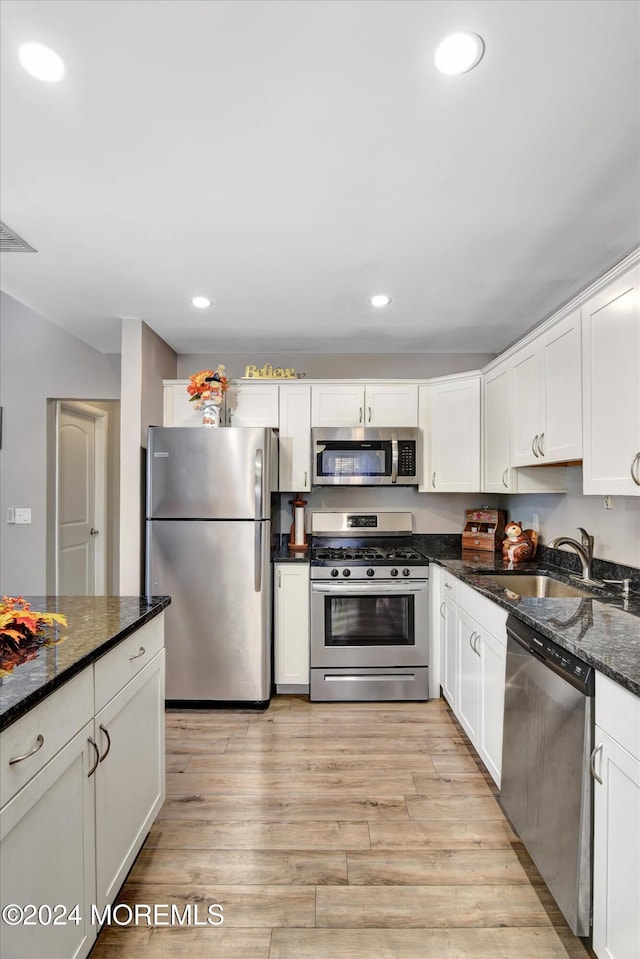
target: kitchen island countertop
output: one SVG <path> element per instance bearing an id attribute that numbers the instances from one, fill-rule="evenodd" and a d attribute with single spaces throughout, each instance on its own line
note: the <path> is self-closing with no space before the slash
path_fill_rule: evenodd
<path id="1" fill-rule="evenodd" d="M 44 698 L 165 609 L 171 601 L 169 596 L 147 597 L 125 596 L 65 597 L 41 596 L 25 596 L 34 611 L 60 612 L 66 616 L 69 626 L 56 628 L 55 637 L 59 642 L 49 646 L 41 646 L 32 658 L 16 666 L 11 673 L 0 677 L 0 731 L 18 719 Z"/>

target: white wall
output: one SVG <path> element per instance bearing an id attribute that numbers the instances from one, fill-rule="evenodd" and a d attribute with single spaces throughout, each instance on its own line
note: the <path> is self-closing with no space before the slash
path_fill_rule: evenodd
<path id="1" fill-rule="evenodd" d="M 0 457 L 0 594 L 44 594 L 46 590 L 47 466 L 47 398 L 97 400 L 118 400 L 120 393 L 119 358 L 99 352 L 6 294 L 0 293 L 0 404 L 3 408 L 3 433 Z M 32 525 L 10 525 L 6 523 L 6 510 L 8 506 L 32 508 Z"/>
<path id="2" fill-rule="evenodd" d="M 556 536 L 564 535 L 581 540 L 576 527 L 582 527 L 595 537 L 594 554 L 598 558 L 640 568 L 640 497 L 613 497 L 613 510 L 604 509 L 604 498 L 600 496 L 583 496 L 582 491 L 582 467 L 576 466 L 567 468 L 568 489 L 566 494 L 548 494 L 543 496 L 525 495 L 500 497 L 500 505 L 508 510 L 510 518 L 521 520 L 528 527 L 533 526 L 533 514 L 537 513 L 542 541 L 547 543 Z"/>
<path id="3" fill-rule="evenodd" d="M 248 352 L 231 354 L 183 354 L 178 357 L 178 378 L 185 378 L 202 369 L 214 368 L 220 363 L 224 363 L 228 378 L 240 378 L 244 376 L 246 365 L 253 365 L 259 368 L 269 362 L 273 368 L 279 367 L 292 368 L 305 373 L 308 378 L 357 378 L 390 379 L 397 378 L 420 379 L 480 369 L 494 358 L 494 354 L 429 353 L 395 354 L 314 354 L 291 352 L 260 353 Z"/>

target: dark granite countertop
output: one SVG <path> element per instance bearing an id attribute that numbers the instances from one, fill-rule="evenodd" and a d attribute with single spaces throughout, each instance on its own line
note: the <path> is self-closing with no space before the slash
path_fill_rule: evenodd
<path id="1" fill-rule="evenodd" d="M 500 554 L 463 554 L 460 548 L 432 547 L 423 542 L 422 548 L 432 561 L 446 569 L 457 578 L 497 603 L 519 619 L 634 693 L 640 696 L 640 593 L 636 576 L 638 570 L 613 567 L 632 576 L 632 590 L 626 599 L 616 587 L 593 591 L 593 597 L 559 598 L 531 598 L 514 596 L 492 581 L 490 573 L 512 573 L 516 581 L 518 574 L 549 572 L 556 578 L 573 585 L 582 585 L 571 579 L 572 567 L 562 557 L 562 567 L 549 561 L 557 552 L 542 548 L 540 557 L 532 562 L 520 564 L 514 569 L 503 562 Z M 600 569 L 598 575 L 612 571 Z"/>
<path id="2" fill-rule="evenodd" d="M 274 563 L 296 563 L 309 564 L 310 560 L 310 548 L 303 551 L 294 551 L 289 549 L 288 545 L 285 542 L 274 555 L 273 560 Z"/>
<path id="3" fill-rule="evenodd" d="M 136 630 L 156 616 L 170 604 L 170 597 L 101 596 L 83 597 L 27 596 L 33 611 L 60 612 L 67 617 L 68 627 L 56 627 L 56 637 L 64 637 L 60 642 L 48 647 L 42 646 L 34 658 L 17 665 L 9 675 L 0 677 L 0 731 L 27 712 L 35 705 Z"/>

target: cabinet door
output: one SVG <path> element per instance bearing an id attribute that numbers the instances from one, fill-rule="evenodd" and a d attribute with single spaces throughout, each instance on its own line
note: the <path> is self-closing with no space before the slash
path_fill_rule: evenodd
<path id="1" fill-rule="evenodd" d="M 309 568 L 307 564 L 280 563 L 275 565 L 274 632 L 275 681 L 277 685 L 309 685 Z"/>
<path id="2" fill-rule="evenodd" d="M 474 620 L 458 607 L 457 620 L 458 686 L 457 693 L 457 716 L 473 744 L 477 745 L 479 738 L 478 734 L 480 719 L 480 670 L 481 656 L 479 650 L 480 635 L 478 627 Z"/>
<path id="3" fill-rule="evenodd" d="M 185 380 L 164 381 L 164 413 L 163 426 L 168 427 L 198 427 L 202 425 L 202 412 L 196 409 L 187 392 L 186 388 L 189 381 Z"/>
<path id="4" fill-rule="evenodd" d="M 96 854 L 97 904 L 101 906 L 113 901 L 163 802 L 165 790 L 164 761 L 164 651 L 160 651 L 97 715 L 95 721 L 95 736 L 100 748 L 101 759 L 96 774 Z"/>
<path id="5" fill-rule="evenodd" d="M 365 391 L 363 385 L 353 384 L 312 385 L 311 426 L 316 427 L 365 426 Z"/>
<path id="6" fill-rule="evenodd" d="M 295 385 L 280 385 L 279 390 L 279 491 L 310 491 L 311 467 L 311 386 Z"/>
<path id="7" fill-rule="evenodd" d="M 549 463 L 565 462 L 582 459 L 582 373 L 580 311 L 576 310 L 557 324 L 542 337 L 540 360 L 543 388 L 543 421 L 538 446 L 542 462 Z"/>
<path id="8" fill-rule="evenodd" d="M 585 494 L 640 495 L 640 334 L 640 265 L 615 280 L 582 307 L 584 453 L 583 476 L 583 490 Z"/>
<path id="9" fill-rule="evenodd" d="M 480 487 L 480 376 L 468 378 L 429 386 L 430 425 L 430 475 L 426 478 L 426 490 L 448 492 L 479 491 Z"/>
<path id="10" fill-rule="evenodd" d="M 404 384 L 378 384 L 376 385 L 367 385 L 365 391 L 366 425 L 376 427 L 418 427 L 418 385 Z"/>
<path id="11" fill-rule="evenodd" d="M 441 628 L 440 626 L 441 646 L 440 658 L 441 662 L 442 688 L 443 695 L 453 710 L 457 713 L 458 702 L 457 697 L 457 679 L 458 665 L 457 642 L 457 605 L 443 594 L 440 606 Z"/>
<path id="12" fill-rule="evenodd" d="M 541 379 L 538 344 L 534 342 L 521 350 L 512 358 L 512 466 L 525 466 L 540 463 L 540 455 L 537 445 L 542 429 L 542 402 Z"/>
<path id="13" fill-rule="evenodd" d="M 640 953 L 640 761 L 625 750 L 600 727 L 595 725 L 595 748 L 602 747 L 594 758 L 595 771 L 603 782 L 594 781 L 594 862 L 593 949 L 599 959 L 636 959 Z"/>
<path id="14" fill-rule="evenodd" d="M 503 363 L 482 376 L 483 398 L 482 452 L 482 492 L 504 493 L 511 491 L 511 368 L 509 363 Z"/>
<path id="15" fill-rule="evenodd" d="M 94 776 L 88 775 L 96 760 L 95 751 L 87 740 L 94 735 L 91 721 L 0 811 L 0 900 L 3 908 L 6 904 L 54 906 L 59 904 L 67 910 L 65 925 L 54 925 L 47 912 L 35 917 L 34 925 L 11 926 L 0 922 L 0 955 L 12 959 L 32 959 L 37 956 L 52 959 L 67 959 L 86 956 L 97 934 L 91 922 L 91 906 L 95 901 Z M 67 916 L 77 904 L 79 923 Z"/>
<path id="16" fill-rule="evenodd" d="M 479 753 L 487 769 L 498 786 L 500 786 L 503 730 L 506 659 L 506 646 L 502 644 L 490 633 L 483 628 L 478 646 L 480 653 L 481 702 L 480 707 L 480 730 Z"/>
<path id="17" fill-rule="evenodd" d="M 225 393 L 227 425 L 237 427 L 264 427 L 277 429 L 279 425 L 278 390 L 278 384 L 267 384 L 256 387 L 233 386 Z"/>

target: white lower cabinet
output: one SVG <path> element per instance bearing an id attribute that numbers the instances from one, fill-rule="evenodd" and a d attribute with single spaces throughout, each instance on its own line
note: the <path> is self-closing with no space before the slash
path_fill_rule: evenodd
<path id="1" fill-rule="evenodd" d="M 274 668 L 276 689 L 285 693 L 289 687 L 309 687 L 310 678 L 309 669 L 309 568 L 308 563 L 276 563 L 274 573 Z"/>
<path id="2" fill-rule="evenodd" d="M 440 671 L 442 692 L 495 782 L 500 786 L 506 661 L 506 611 L 444 571 L 441 575 L 440 606 Z"/>
<path id="3" fill-rule="evenodd" d="M 164 800 L 164 676 L 163 615 L 146 624 L 0 734 L 0 763 L 6 801 L 0 810 L 0 899 L 2 907 L 11 904 L 42 907 L 29 921 L 13 926 L 0 921 L 0 956 L 11 959 L 80 959 L 87 955 L 98 932 L 91 906 L 95 905 L 100 916 L 106 905 L 112 903 Z M 74 717 L 74 728 L 69 727 L 69 715 Z"/>
<path id="4" fill-rule="evenodd" d="M 640 698 L 598 673 L 596 677 L 596 719 L 593 762 L 594 782 L 594 831 L 593 950 L 599 959 L 636 959 L 640 954 L 640 747 Z"/>
<path id="5" fill-rule="evenodd" d="M 94 779 L 88 775 L 97 755 L 88 740 L 94 736 L 92 718 L 0 812 L 0 897 L 2 908 L 10 904 L 41 907 L 41 911 L 19 925 L 13 926 L 4 921 L 0 923 L 0 954 L 7 959 L 67 959 L 86 956 L 98 932 L 91 922 L 91 906 L 95 901 Z"/>
<path id="6" fill-rule="evenodd" d="M 101 760 L 96 775 L 96 879 L 98 904 L 112 903 L 164 800 L 164 651 L 160 651 L 98 714 L 95 720 L 95 737 L 100 749 Z"/>

